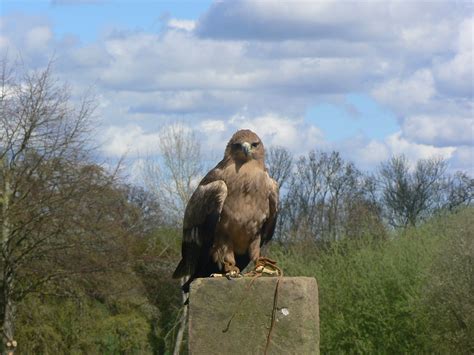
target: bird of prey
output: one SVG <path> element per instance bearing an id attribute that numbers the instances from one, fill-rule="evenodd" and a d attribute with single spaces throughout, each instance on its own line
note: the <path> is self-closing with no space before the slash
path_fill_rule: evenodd
<path id="1" fill-rule="evenodd" d="M 262 141 L 255 133 L 249 130 L 239 130 L 232 136 L 225 149 L 224 157 L 201 181 L 186 206 L 183 224 L 182 258 L 173 274 L 174 278 L 189 276 L 188 282 L 183 286 L 183 290 L 187 291 L 192 280 L 199 277 L 207 277 L 215 273 L 220 273 L 234 277 L 252 261 L 256 263 L 260 256 L 260 248 L 272 238 L 276 223 L 278 208 L 279 191 L 277 182 L 270 177 L 265 166 L 265 153 Z"/>

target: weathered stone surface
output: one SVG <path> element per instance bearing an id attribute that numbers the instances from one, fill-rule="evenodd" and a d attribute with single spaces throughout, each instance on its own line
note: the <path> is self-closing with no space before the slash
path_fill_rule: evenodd
<path id="1" fill-rule="evenodd" d="M 225 278 L 214 278 L 196 279 L 191 285 L 189 304 L 189 354 L 264 354 L 267 336 L 270 329 L 277 277 L 261 277 L 252 281 L 252 277 L 229 280 Z M 268 350 L 268 354 L 319 354 L 319 323 L 318 292 L 316 279 L 306 277 L 283 277 L 279 283 L 276 316 Z M 233 314 L 234 316 L 227 331 L 224 331 Z"/>

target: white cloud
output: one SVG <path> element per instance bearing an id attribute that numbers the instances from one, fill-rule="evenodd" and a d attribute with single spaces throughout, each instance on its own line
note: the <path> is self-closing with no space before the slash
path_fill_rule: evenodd
<path id="1" fill-rule="evenodd" d="M 276 114 L 268 114 L 258 117 L 249 117 L 245 115 L 237 115 L 231 118 L 228 124 L 235 129 L 250 129 L 256 132 L 263 141 L 266 146 L 277 145 L 286 147 L 291 151 L 295 153 L 300 154 L 311 149 L 313 149 L 320 145 L 324 144 L 324 138 L 321 130 L 314 126 L 307 123 L 303 119 L 288 118 L 282 117 Z"/>
<path id="2" fill-rule="evenodd" d="M 286 117 L 273 113 L 269 113 L 259 116 L 254 116 L 244 111 L 243 113 L 234 115 L 229 120 L 205 120 L 194 126 L 198 133 L 203 143 L 202 148 L 206 156 L 220 158 L 228 141 L 237 130 L 244 129 L 249 129 L 255 132 L 260 137 L 267 148 L 274 145 L 283 146 L 296 155 L 303 154 L 312 149 L 324 146 L 326 142 L 320 129 L 315 126 L 310 124 L 299 118 Z"/>
<path id="3" fill-rule="evenodd" d="M 452 158 L 450 161 L 450 170 L 455 171 L 461 170 L 467 172 L 472 176 L 474 176 L 474 148 L 471 146 L 462 146 L 456 148 L 456 150 L 453 154 Z"/>
<path id="4" fill-rule="evenodd" d="M 205 117 L 212 114 L 219 115 L 239 108 L 239 101 L 241 94 L 230 91 L 208 90 L 157 90 L 148 92 L 119 92 L 114 96 L 118 99 L 129 104 L 128 113 L 142 113 L 154 115 L 161 114 L 182 115 L 206 113 Z"/>
<path id="5" fill-rule="evenodd" d="M 48 46 L 53 37 L 51 29 L 47 26 L 39 26 L 31 29 L 26 33 L 26 39 L 25 37 L 27 48 L 30 50 L 45 50 Z"/>
<path id="6" fill-rule="evenodd" d="M 128 125 L 126 126 L 112 126 L 107 129 L 102 139 L 103 141 L 103 145 L 102 149 L 105 154 L 110 156 L 117 157 L 125 156 L 130 157 L 157 153 L 159 150 L 159 133 L 146 133 L 139 125 Z"/>
<path id="7" fill-rule="evenodd" d="M 9 41 L 7 37 L 5 36 L 1 36 L 0 34 L 0 49 L 2 49 L 2 51 L 6 51 L 9 46 Z"/>
<path id="8" fill-rule="evenodd" d="M 403 123 L 402 127 L 404 136 L 413 142 L 419 142 L 439 146 L 456 146 L 474 144 L 474 117 L 439 116 L 431 115 L 418 115 L 408 117 Z"/>
<path id="9" fill-rule="evenodd" d="M 356 39 L 361 38 L 369 32 L 377 33 L 379 37 L 385 33 L 378 26 L 378 31 L 374 31 L 374 22 L 358 20 L 369 17 L 369 12 L 375 17 L 385 15 L 387 8 L 376 3 L 372 3 L 370 7 L 364 2 L 310 1 L 287 2 L 272 0 L 255 2 L 248 0 L 216 1 L 198 23 L 197 28 L 198 34 L 207 37 L 233 39 L 253 39 L 276 40 L 292 38 L 330 37 L 344 37 L 348 39 Z M 353 16 L 356 9 L 358 16 Z"/>
<path id="10" fill-rule="evenodd" d="M 459 30 L 458 37 L 456 41 L 455 54 L 447 61 L 440 60 L 435 64 L 434 69 L 435 77 L 441 92 L 450 92 L 459 95 L 472 97 L 474 89 L 474 44 L 473 40 L 474 34 L 474 18 L 470 18 L 463 21 L 459 26 Z"/>
<path id="11" fill-rule="evenodd" d="M 190 31 L 194 30 L 196 25 L 196 21 L 190 20 L 186 20 L 173 18 L 169 20 L 168 19 L 167 25 L 169 28 L 174 29 L 189 31 Z"/>
<path id="12" fill-rule="evenodd" d="M 372 167 L 387 159 L 391 155 L 390 149 L 385 143 L 376 140 L 372 140 L 365 144 L 359 147 L 351 147 L 351 152 L 346 153 L 350 156 L 354 156 L 355 152 L 355 157 L 358 161 L 358 163 L 362 164 L 365 168 Z"/>
<path id="13" fill-rule="evenodd" d="M 2 20 L 0 43 L 2 50 L 12 45 L 21 52 L 26 64 L 37 68 L 54 52 L 60 77 L 83 90 L 94 84 L 100 96 L 99 112 L 105 127 L 105 153 L 115 156 L 128 152 L 135 155 L 153 148 L 158 133 L 150 133 L 166 121 L 182 119 L 207 137 L 205 149 L 221 151 L 232 133 L 239 128 L 249 127 L 261 134 L 266 145 L 283 144 L 297 153 L 316 147 L 330 147 L 332 142 L 326 142 L 319 128 L 304 121 L 305 111 L 314 105 L 330 101 L 342 106 L 346 94 L 370 93 L 392 111 L 399 120 L 401 132 L 384 140 L 352 139 L 352 148 L 346 151 L 371 165 L 393 153 L 404 152 L 415 157 L 440 153 L 463 159 L 467 157 L 459 146 L 472 146 L 472 115 L 473 75 L 472 12 L 470 6 L 461 2 L 439 1 L 434 2 L 414 1 L 300 1 L 296 2 L 234 0 L 215 2 L 208 11 L 195 21 L 176 18 L 168 19 L 161 33 L 138 31 L 113 31 L 92 43 L 82 44 L 76 39 L 57 39 L 49 19 L 11 16 Z"/>
<path id="14" fill-rule="evenodd" d="M 371 169 L 395 155 L 405 155 L 411 164 L 415 164 L 416 160 L 437 157 L 441 157 L 449 160 L 458 149 L 454 147 L 436 147 L 432 145 L 414 143 L 407 140 L 403 137 L 401 132 L 397 132 L 382 140 L 373 140 L 367 141 L 363 139 L 354 139 L 347 141 L 340 147 L 344 155 L 350 159 L 355 161 L 357 165 L 365 169 Z"/>
<path id="15" fill-rule="evenodd" d="M 196 29 L 198 35 L 220 39 L 234 39 L 277 41 L 288 39 L 319 39 L 323 38 L 340 39 L 350 42 L 365 41 L 392 43 L 400 40 L 401 44 L 412 45 L 415 49 L 420 47 L 413 44 L 420 41 L 425 44 L 427 49 L 438 48 L 441 41 L 437 41 L 434 37 L 445 40 L 444 33 L 449 32 L 450 24 L 455 23 L 457 17 L 462 16 L 466 9 L 462 4 L 445 1 L 348 1 L 326 0 L 289 1 L 269 0 L 256 2 L 251 0 L 230 0 L 214 2 L 206 13 L 199 20 Z"/>
<path id="16" fill-rule="evenodd" d="M 441 157 L 447 159 L 449 159 L 456 150 L 456 148 L 452 147 L 436 147 L 432 145 L 424 144 L 420 144 L 411 142 L 403 138 L 401 131 L 391 135 L 385 140 L 385 143 L 389 149 L 392 155 L 405 155 L 413 162 L 420 159 L 425 159 L 433 157 Z"/>
<path id="17" fill-rule="evenodd" d="M 435 94 L 434 81 L 431 71 L 428 69 L 423 69 L 406 78 L 396 78 L 390 79 L 382 83 L 373 90 L 372 94 L 377 100 L 394 108 L 400 111 L 413 109 L 415 107 L 427 104 Z"/>
<path id="18" fill-rule="evenodd" d="M 207 134 L 211 134 L 223 132 L 225 131 L 225 122 L 222 120 L 206 120 L 201 122 L 199 126 L 200 130 L 206 133 Z"/>

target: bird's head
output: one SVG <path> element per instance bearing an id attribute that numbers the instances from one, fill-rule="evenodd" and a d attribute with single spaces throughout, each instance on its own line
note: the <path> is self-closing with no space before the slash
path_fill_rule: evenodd
<path id="1" fill-rule="evenodd" d="M 238 130 L 232 137 L 228 143 L 226 149 L 225 155 L 232 157 L 235 161 L 243 163 L 253 159 L 264 161 L 264 147 L 262 142 L 256 134 L 250 130 Z"/>

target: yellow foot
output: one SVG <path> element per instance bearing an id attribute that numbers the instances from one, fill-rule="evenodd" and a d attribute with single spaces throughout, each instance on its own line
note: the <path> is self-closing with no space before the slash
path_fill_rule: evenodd
<path id="1" fill-rule="evenodd" d="M 212 277 L 225 277 L 230 280 L 230 279 L 234 278 L 238 278 L 243 276 L 239 271 L 233 270 L 226 273 L 214 273 L 209 276 Z"/>
<path id="2" fill-rule="evenodd" d="M 225 275 L 225 277 L 229 280 L 233 278 L 237 278 L 242 277 L 242 276 L 239 271 L 235 270 L 232 270 L 228 272 Z"/>
<path id="3" fill-rule="evenodd" d="M 254 270 L 249 272 L 250 273 L 245 274 L 245 276 L 254 276 L 258 274 L 270 276 L 279 276 L 283 274 L 282 270 L 276 265 L 276 261 L 273 260 L 265 257 L 261 257 L 256 260 Z"/>

